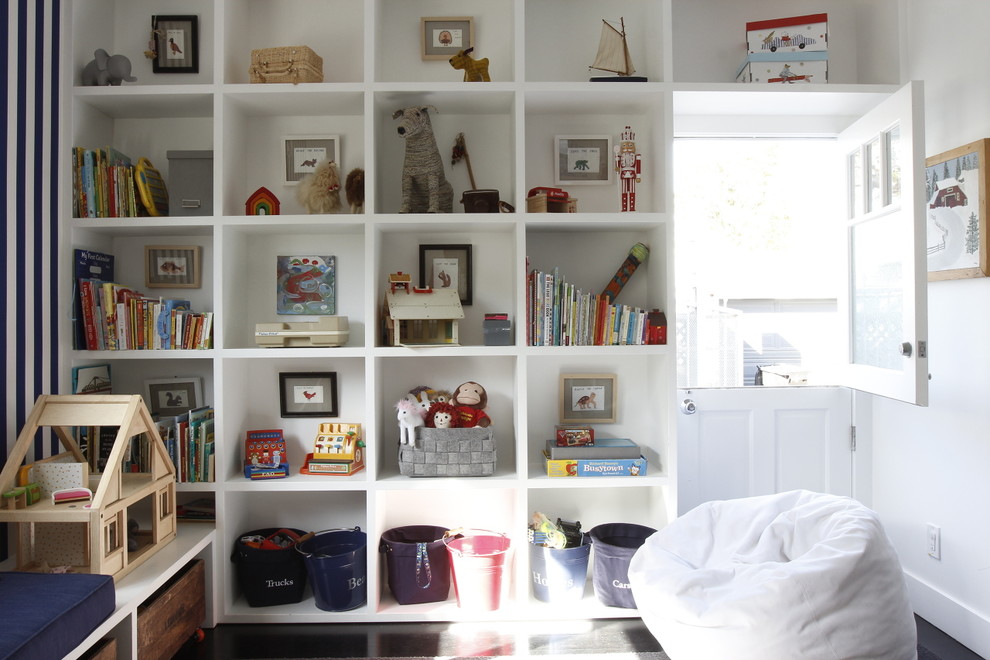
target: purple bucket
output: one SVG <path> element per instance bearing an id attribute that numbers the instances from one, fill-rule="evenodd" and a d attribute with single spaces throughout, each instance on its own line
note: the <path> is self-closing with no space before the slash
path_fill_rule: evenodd
<path id="1" fill-rule="evenodd" d="M 387 570 L 387 582 L 390 590 L 398 603 L 402 605 L 443 601 L 448 598 L 451 578 L 450 557 L 442 538 L 448 528 L 424 525 L 414 525 L 389 529 L 382 534 L 379 551 L 385 555 Z"/>

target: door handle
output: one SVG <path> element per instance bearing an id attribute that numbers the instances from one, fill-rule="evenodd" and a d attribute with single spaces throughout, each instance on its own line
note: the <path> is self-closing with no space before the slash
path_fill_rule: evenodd
<path id="1" fill-rule="evenodd" d="M 911 342 L 904 341 L 900 344 L 899 351 L 900 355 L 904 357 L 911 357 L 913 350 Z"/>
<path id="2" fill-rule="evenodd" d="M 683 414 L 689 415 L 693 414 L 697 411 L 697 407 L 695 402 L 691 399 L 683 399 L 680 404 L 680 409 Z"/>

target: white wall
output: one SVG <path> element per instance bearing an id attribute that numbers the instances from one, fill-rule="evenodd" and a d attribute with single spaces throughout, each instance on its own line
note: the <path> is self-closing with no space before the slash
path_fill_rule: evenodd
<path id="1" fill-rule="evenodd" d="M 990 658 L 990 412 L 990 278 L 929 283 L 930 406 L 918 408 L 882 399 L 874 400 L 873 506 L 880 514 L 905 568 L 916 612 L 981 655 Z M 990 24 L 990 3 L 974 0 L 939 0 L 933 3 L 907 0 L 906 45 L 903 52 L 904 80 L 924 80 L 926 101 L 926 153 L 929 157 L 990 135 L 990 39 L 985 28 Z M 927 557 L 925 523 L 939 525 L 942 536 L 941 561 Z"/>

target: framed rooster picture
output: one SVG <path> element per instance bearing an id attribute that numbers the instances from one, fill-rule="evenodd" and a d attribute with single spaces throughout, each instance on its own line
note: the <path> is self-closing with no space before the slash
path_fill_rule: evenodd
<path id="1" fill-rule="evenodd" d="M 279 374 L 280 407 L 281 417 L 339 417 L 338 404 L 337 376 L 336 372 L 284 372 Z"/>

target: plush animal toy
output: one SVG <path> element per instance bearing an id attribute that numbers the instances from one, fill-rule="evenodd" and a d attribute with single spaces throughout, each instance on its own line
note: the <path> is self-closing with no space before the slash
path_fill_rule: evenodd
<path id="1" fill-rule="evenodd" d="M 422 385 L 414 388 L 407 394 L 405 398 L 417 406 L 420 410 L 420 414 L 426 417 L 432 402 L 429 395 L 431 390 L 428 386 Z"/>
<path id="2" fill-rule="evenodd" d="M 451 401 L 457 412 L 457 426 L 466 428 L 475 427 L 487 427 L 491 425 L 491 420 L 484 410 L 487 406 L 488 398 L 485 388 L 476 382 L 470 381 L 462 384 L 454 391 Z"/>
<path id="3" fill-rule="evenodd" d="M 460 51 L 450 58 L 449 62 L 455 70 L 464 70 L 463 82 L 490 82 L 491 80 L 489 73 L 489 58 L 475 59 L 469 55 L 475 49 L 472 47 Z"/>
<path id="4" fill-rule="evenodd" d="M 364 177 L 365 175 L 364 170 L 360 168 L 354 168 L 348 174 L 345 181 L 345 192 L 346 200 L 350 207 L 350 213 L 355 214 L 362 213 L 365 199 Z"/>
<path id="5" fill-rule="evenodd" d="M 396 403 L 397 415 L 397 419 L 400 430 L 400 444 L 415 446 L 415 428 L 425 426 L 424 418 L 422 413 L 421 408 L 408 399 L 403 399 Z"/>
<path id="6" fill-rule="evenodd" d="M 339 176 L 337 164 L 333 161 L 325 161 L 317 166 L 314 172 L 305 176 L 299 183 L 297 193 L 299 201 L 310 214 L 331 213 L 338 213 L 341 209 Z"/>
<path id="7" fill-rule="evenodd" d="M 438 149 L 428 111 L 431 106 L 415 106 L 398 110 L 393 113 L 393 119 L 400 119 L 397 129 L 399 136 L 405 140 L 405 150 L 402 177 L 401 202 L 399 213 L 451 213 L 453 208 L 453 189 L 445 177 L 443 162 Z"/>

